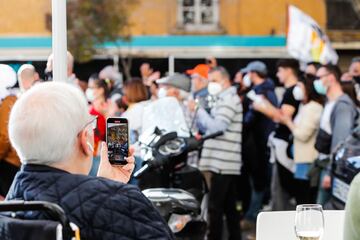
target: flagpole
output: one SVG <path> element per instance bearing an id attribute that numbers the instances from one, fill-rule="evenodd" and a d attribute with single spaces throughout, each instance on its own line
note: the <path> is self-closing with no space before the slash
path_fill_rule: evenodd
<path id="1" fill-rule="evenodd" d="M 66 13 L 66 0 L 52 0 L 52 41 L 53 63 L 53 80 L 58 81 L 67 82 L 67 36 Z"/>

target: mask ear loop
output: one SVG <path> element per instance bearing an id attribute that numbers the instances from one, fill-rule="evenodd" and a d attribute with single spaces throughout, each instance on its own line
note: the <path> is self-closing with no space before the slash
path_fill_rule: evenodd
<path id="1" fill-rule="evenodd" d="M 85 143 L 88 145 L 90 151 L 94 152 L 94 149 L 92 145 L 88 142 Z"/>

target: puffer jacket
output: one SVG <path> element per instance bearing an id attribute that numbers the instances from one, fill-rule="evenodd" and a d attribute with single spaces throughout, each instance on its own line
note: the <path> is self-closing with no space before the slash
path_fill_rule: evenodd
<path id="1" fill-rule="evenodd" d="M 34 201 L 36 200 L 47 201 L 57 204 L 63 208 L 70 221 L 74 223 L 80 228 L 81 234 L 81 239 L 107 240 L 120 239 L 173 239 L 173 235 L 167 225 L 148 199 L 143 195 L 137 187 L 124 184 L 103 178 L 81 175 L 71 174 L 65 171 L 47 166 L 41 165 L 24 165 L 17 174 L 10 190 L 7 196 L 6 200 L 17 200 Z M 27 212 L 23 217 L 26 219 L 44 219 L 48 218 L 44 214 L 37 212 Z"/>

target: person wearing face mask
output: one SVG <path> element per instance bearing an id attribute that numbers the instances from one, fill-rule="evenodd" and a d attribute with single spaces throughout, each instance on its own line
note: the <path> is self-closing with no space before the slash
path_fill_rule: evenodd
<path id="1" fill-rule="evenodd" d="M 159 86 L 158 93 L 158 97 L 159 99 L 167 97 L 173 97 L 177 99 L 179 103 L 183 110 L 186 121 L 189 128 L 191 127 L 192 123 L 192 119 L 193 117 L 185 103 L 188 99 L 190 95 L 191 87 L 191 79 L 184 74 L 176 73 L 175 74 L 156 80 L 156 82 Z"/>
<path id="2" fill-rule="evenodd" d="M 237 192 L 236 194 L 237 180 L 242 166 L 241 151 L 242 127 L 242 104 L 236 90 L 232 85 L 229 74 L 225 68 L 219 66 L 210 70 L 209 75 L 209 83 L 208 88 L 209 94 L 214 96 L 217 100 L 216 104 L 212 109 L 210 114 L 200 106 L 196 119 L 197 126 L 206 130 L 205 134 L 209 134 L 221 131 L 225 133 L 221 136 L 205 141 L 199 165 L 200 170 L 205 173 L 205 177 L 210 188 L 209 205 L 209 219 L 210 219 L 208 239 L 213 240 L 222 238 L 223 215 L 226 215 L 229 239 L 241 239 L 240 218 L 239 213 L 236 208 Z M 194 105 L 189 105 L 190 110 L 195 111 Z"/>
<path id="3" fill-rule="evenodd" d="M 266 189 L 270 188 L 268 183 L 270 178 L 269 169 L 270 165 L 269 164 L 270 150 L 267 146 L 268 138 L 271 132 L 275 130 L 275 123 L 263 114 L 253 109 L 252 104 L 253 101 L 245 95 L 243 102 L 244 111 L 243 142 L 243 160 L 247 170 L 248 170 L 252 189 L 250 206 L 244 217 L 244 219 L 241 223 L 243 229 L 249 228 L 255 225 L 257 215 L 261 209 Z M 275 86 L 271 79 L 267 79 L 267 67 L 262 61 L 253 61 L 240 71 L 244 72 L 250 80 L 249 86 L 253 86 L 251 91 L 255 94 L 264 96 L 272 105 L 277 106 L 277 98 L 274 90 Z"/>
<path id="4" fill-rule="evenodd" d="M 294 164 L 293 157 L 290 150 L 293 143 L 290 129 L 284 124 L 279 121 L 283 115 L 287 116 L 293 119 L 296 115 L 299 108 L 300 102 L 294 98 L 293 92 L 298 82 L 299 68 L 299 62 L 294 59 L 284 59 L 278 61 L 277 66 L 278 67 L 277 76 L 282 84 L 284 84 L 285 92 L 279 107 L 273 105 L 264 98 L 263 101 L 255 101 L 253 104 L 254 109 L 264 114 L 274 121 L 279 122 L 274 133 L 269 138 L 269 142 L 271 146 L 271 159 L 274 163 L 273 168 L 271 188 L 272 203 L 272 210 L 287 210 L 294 209 L 290 201 L 293 196 L 293 184 Z"/>
<path id="5" fill-rule="evenodd" d="M 329 201 L 330 195 L 331 179 L 329 171 L 330 165 L 330 156 L 334 151 L 339 143 L 349 136 L 355 125 L 358 114 L 355 105 L 348 95 L 343 92 L 340 81 L 341 75 L 340 69 L 335 65 L 328 64 L 323 66 L 318 70 L 317 75 L 318 79 L 314 81 L 314 87 L 317 92 L 327 97 L 327 101 L 320 121 L 320 129 L 316 139 L 315 148 L 318 150 L 319 154 L 316 165 L 318 168 L 314 170 L 312 175 L 315 182 L 318 180 L 318 170 L 321 171 L 319 191 L 317 202 L 324 205 Z"/>
<path id="6" fill-rule="evenodd" d="M 101 157 L 99 169 L 96 176 L 89 176 L 94 148 L 94 137 L 93 130 L 96 124 L 96 118 L 88 113 L 88 106 L 82 92 L 77 88 L 69 84 L 56 82 L 49 82 L 35 86 L 24 94 L 15 104 L 10 114 L 9 127 L 10 140 L 19 154 L 23 166 L 16 176 L 5 200 L 40 201 L 46 201 L 57 204 L 63 209 L 66 217 L 80 228 L 82 239 L 95 240 L 126 239 L 174 239 L 171 231 L 158 212 L 151 203 L 141 192 L 137 187 L 127 184 L 134 169 L 134 159 L 132 150 L 130 150 L 126 165 L 116 166 L 109 163 L 107 145 L 103 142 L 101 146 Z M 32 220 L 49 219 L 49 216 L 38 211 L 24 213 L 22 218 Z M 27 118 L 24 122 L 24 114 Z"/>
<path id="7" fill-rule="evenodd" d="M 318 156 L 318 152 L 315 148 L 315 144 L 316 138 L 319 128 L 321 115 L 323 110 L 323 105 L 325 100 L 324 96 L 317 93 L 314 87 L 314 78 L 305 78 L 297 84 L 293 91 L 294 99 L 303 102 L 294 120 L 287 116 L 283 115 L 281 119 L 282 123 L 286 124 L 293 134 L 294 140 L 294 145 L 293 150 L 294 154 L 295 170 L 294 177 L 295 179 L 294 184 L 295 196 L 297 204 L 308 204 L 316 202 L 316 188 L 311 188 L 308 174 L 312 164 Z"/>
<path id="8" fill-rule="evenodd" d="M 109 91 L 107 83 L 103 80 L 99 80 L 97 74 L 90 75 L 89 81 L 88 88 L 85 93 L 87 99 L 90 104 L 89 113 L 94 116 L 97 116 L 97 127 L 95 130 L 95 135 L 94 156 L 98 156 L 99 143 L 102 141 L 105 141 L 106 129 L 106 120 L 109 104 L 108 99 L 109 95 Z"/>

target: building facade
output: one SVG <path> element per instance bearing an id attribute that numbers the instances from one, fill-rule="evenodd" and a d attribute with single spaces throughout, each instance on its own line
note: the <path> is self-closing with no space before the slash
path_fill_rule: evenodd
<path id="1" fill-rule="evenodd" d="M 326 27 L 326 7 L 325 1 L 320 0 L 206 0 L 137 0 L 137 4 L 129 9 L 131 17 L 131 32 L 133 36 L 142 35 L 244 35 L 284 35 L 286 32 L 286 24 L 287 6 L 291 4 L 295 5 L 313 17 L 322 27 Z M 1 13 L 0 18 L 0 36 L 46 36 L 51 34 L 48 29 L 48 18 L 51 11 L 51 0 L 22 0 L 10 1 L 0 0 Z"/>
<path id="2" fill-rule="evenodd" d="M 123 53 L 137 55 L 143 57 L 166 57 L 173 56 L 181 58 L 201 58 L 207 55 L 212 55 L 222 58 L 275 58 L 288 57 L 286 50 L 287 7 L 291 4 L 296 6 L 316 20 L 321 27 L 326 30 L 332 41 L 334 46 L 346 62 L 360 49 L 360 7 L 359 0 L 215 0 L 128 0 L 137 2 L 129 7 L 132 40 L 131 44 L 123 43 L 119 45 Z M 49 29 L 51 14 L 51 0 L 20 0 L 12 1 L 0 0 L 0 60 L 12 60 L 16 59 L 43 60 L 48 56 L 51 50 L 51 33 Z M 104 45 L 106 55 L 117 54 L 118 49 L 109 43 Z"/>

